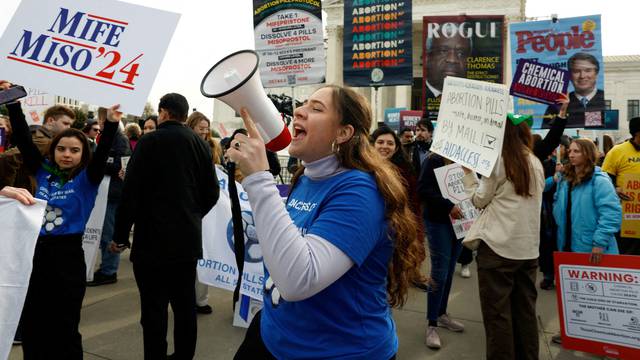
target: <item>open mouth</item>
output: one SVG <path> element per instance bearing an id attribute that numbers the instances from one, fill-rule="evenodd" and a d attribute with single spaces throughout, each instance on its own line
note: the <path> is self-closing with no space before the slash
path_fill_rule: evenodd
<path id="1" fill-rule="evenodd" d="M 293 129 L 293 136 L 292 140 L 294 141 L 298 141 L 303 139 L 306 135 L 306 131 L 305 128 L 297 124 L 294 124 Z"/>

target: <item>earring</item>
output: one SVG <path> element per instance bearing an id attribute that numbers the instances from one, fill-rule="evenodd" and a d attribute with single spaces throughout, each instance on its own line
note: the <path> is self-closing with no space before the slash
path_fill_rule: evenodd
<path id="1" fill-rule="evenodd" d="M 337 144 L 336 140 L 334 140 L 331 145 L 331 149 L 332 153 L 337 154 L 338 154 L 340 150 L 340 146 L 341 145 Z"/>

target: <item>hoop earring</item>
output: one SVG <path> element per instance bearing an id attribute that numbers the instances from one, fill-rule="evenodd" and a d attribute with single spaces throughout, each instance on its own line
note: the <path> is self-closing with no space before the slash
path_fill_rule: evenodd
<path id="1" fill-rule="evenodd" d="M 341 145 L 337 144 L 336 140 L 334 140 L 331 145 L 331 149 L 332 153 L 337 154 L 338 154 L 340 150 L 340 146 Z"/>

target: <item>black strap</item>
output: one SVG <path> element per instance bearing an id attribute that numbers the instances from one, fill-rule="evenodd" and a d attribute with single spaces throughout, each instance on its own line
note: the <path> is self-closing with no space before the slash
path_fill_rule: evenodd
<path id="1" fill-rule="evenodd" d="M 229 161 L 226 166 L 228 173 L 228 187 L 231 204 L 232 219 L 234 239 L 234 248 L 235 256 L 238 272 L 238 277 L 236 286 L 233 295 L 233 308 L 235 311 L 235 305 L 239 299 L 239 293 L 242 277 L 244 264 L 245 250 L 244 225 L 243 223 L 240 204 L 235 179 L 235 163 Z"/>

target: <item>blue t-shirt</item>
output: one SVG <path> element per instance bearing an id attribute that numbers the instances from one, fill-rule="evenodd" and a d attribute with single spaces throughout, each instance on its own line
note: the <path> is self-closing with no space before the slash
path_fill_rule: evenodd
<path id="1" fill-rule="evenodd" d="M 99 186 L 91 183 L 88 179 L 86 169 L 81 170 L 78 174 L 63 185 L 57 176 L 50 174 L 41 167 L 36 174 L 37 188 L 35 197 L 47 201 L 46 211 L 44 217 L 40 235 L 57 235 L 80 234 L 84 233 L 86 225 L 94 205 Z"/>
<path id="2" fill-rule="evenodd" d="M 278 297 L 275 288 L 265 288 L 264 305 L 261 317 L 261 335 L 268 350 L 279 359 L 376 359 L 387 360 L 397 353 L 398 340 L 388 301 L 386 288 L 389 263 L 392 255 L 393 245 L 388 235 L 384 201 L 378 190 L 373 176 L 359 170 L 351 170 L 321 181 L 314 181 L 305 176 L 301 177 L 288 200 L 286 207 L 293 221 L 303 234 L 312 234 L 322 237 L 337 247 L 352 259 L 355 265 L 339 279 L 316 295 L 302 301 L 288 302 Z M 268 277 L 268 268 L 264 273 Z"/>

